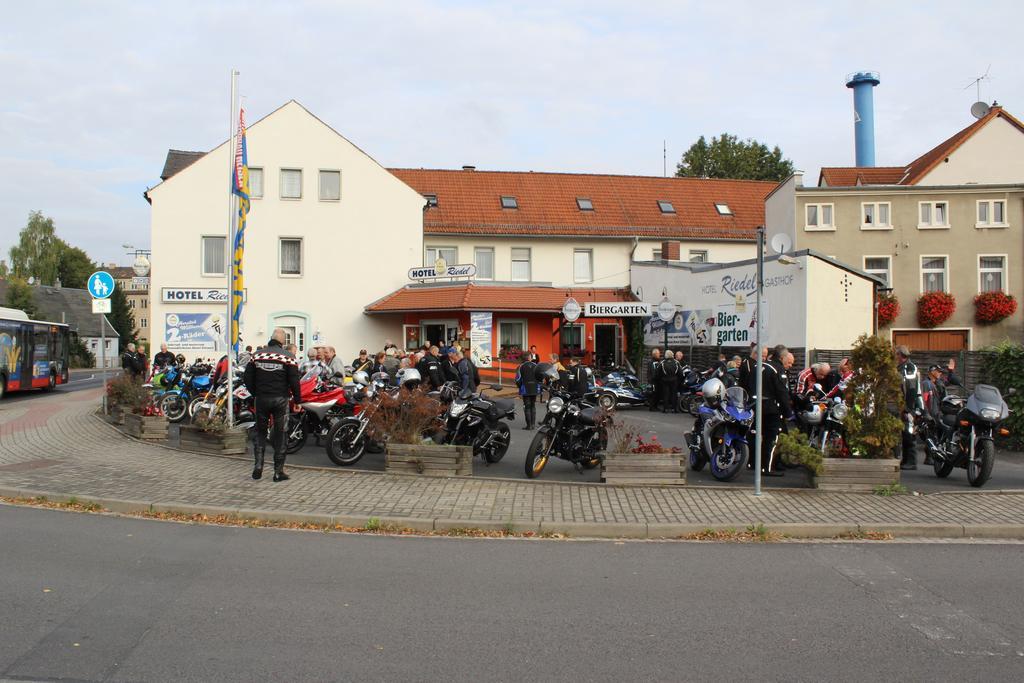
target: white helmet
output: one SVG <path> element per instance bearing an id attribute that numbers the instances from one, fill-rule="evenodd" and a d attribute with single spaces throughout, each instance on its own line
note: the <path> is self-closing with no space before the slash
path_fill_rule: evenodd
<path id="1" fill-rule="evenodd" d="M 718 378 L 713 378 L 706 381 L 702 386 L 701 390 L 704 400 L 710 405 L 716 405 L 720 403 L 724 400 L 726 391 L 724 384 Z"/>
<path id="2" fill-rule="evenodd" d="M 361 370 L 353 373 L 352 378 L 354 383 L 363 386 L 369 385 L 369 378 L 368 374 L 364 371 Z"/>
<path id="3" fill-rule="evenodd" d="M 415 368 L 401 368 L 396 374 L 396 381 L 399 386 L 410 387 L 410 388 L 418 385 L 421 381 L 421 373 Z"/>

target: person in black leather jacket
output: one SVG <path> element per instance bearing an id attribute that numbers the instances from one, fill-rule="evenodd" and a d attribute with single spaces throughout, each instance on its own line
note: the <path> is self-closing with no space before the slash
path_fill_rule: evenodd
<path id="1" fill-rule="evenodd" d="M 531 430 L 535 428 L 536 418 L 536 403 L 539 387 L 537 372 L 538 365 L 531 355 L 527 355 L 525 360 L 519 367 L 516 374 L 515 381 L 524 404 L 525 430 Z"/>
<path id="2" fill-rule="evenodd" d="M 257 480 L 262 477 L 269 419 L 273 416 L 273 428 L 271 440 L 274 451 L 274 472 L 273 481 L 278 482 L 290 479 L 284 470 L 286 454 L 285 449 L 286 436 L 285 427 L 289 411 L 289 393 L 297 403 L 302 399 L 299 381 L 298 364 L 294 356 L 282 347 L 286 338 L 284 330 L 279 328 L 274 330 L 268 345 L 257 350 L 243 372 L 245 385 L 254 398 L 257 423 L 256 430 L 257 442 L 254 453 L 255 461 L 252 478 Z"/>
<path id="3" fill-rule="evenodd" d="M 428 381 L 432 389 L 436 390 L 440 388 L 444 381 L 443 373 L 441 367 L 441 362 L 438 357 L 439 349 L 435 346 L 431 346 L 423 357 L 417 364 L 417 369 L 420 373 L 422 379 Z"/>
<path id="4" fill-rule="evenodd" d="M 921 388 L 920 375 L 916 365 L 910 359 L 910 349 L 904 345 L 900 345 L 895 348 L 896 361 L 898 365 L 897 370 L 901 379 L 904 402 L 901 412 L 901 416 L 904 421 L 904 428 L 902 432 L 902 451 L 900 468 L 907 470 L 917 470 L 915 439 L 911 428 L 912 416 L 920 415 L 924 408 Z"/>
<path id="5" fill-rule="evenodd" d="M 774 458 L 776 445 L 779 435 L 785 428 L 785 421 L 793 419 L 794 415 L 791 396 L 789 391 L 787 371 L 793 366 L 794 357 L 784 345 L 777 345 L 770 353 L 768 361 L 763 364 L 762 391 L 762 437 L 761 460 L 762 474 L 766 476 L 783 476 L 780 465 Z"/>

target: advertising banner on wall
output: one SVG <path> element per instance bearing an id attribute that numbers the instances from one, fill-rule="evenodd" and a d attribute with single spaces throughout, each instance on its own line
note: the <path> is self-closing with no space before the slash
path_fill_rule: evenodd
<path id="1" fill-rule="evenodd" d="M 492 344 L 493 322 L 493 314 L 489 312 L 471 312 L 470 316 L 471 322 L 470 338 L 471 354 L 472 361 L 477 367 L 484 368 L 492 367 L 493 348 Z"/>
<path id="2" fill-rule="evenodd" d="M 668 345 L 668 347 L 687 345 L 702 346 L 747 346 L 756 338 L 756 307 L 753 302 L 745 302 L 739 307 L 734 303 L 717 305 L 713 308 L 679 311 L 673 320 L 668 322 L 668 341 L 665 340 L 665 324 L 655 315 L 645 321 L 644 332 L 645 345 L 650 347 Z M 762 300 L 762 315 L 766 325 L 768 320 L 768 304 Z"/>
<path id="3" fill-rule="evenodd" d="M 170 349 L 177 350 L 199 350 L 221 352 L 225 350 L 225 336 L 226 330 L 225 315 L 221 313 L 167 313 L 165 317 L 165 341 Z"/>

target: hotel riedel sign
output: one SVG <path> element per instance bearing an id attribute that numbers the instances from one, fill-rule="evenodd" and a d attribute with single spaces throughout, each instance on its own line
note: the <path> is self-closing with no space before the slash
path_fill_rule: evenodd
<path id="1" fill-rule="evenodd" d="M 443 258 L 438 258 L 435 262 L 433 266 L 426 266 L 413 268 L 408 271 L 408 277 L 412 280 L 420 280 L 450 278 L 466 278 L 475 276 L 477 272 L 475 264 L 448 265 Z"/>
<path id="2" fill-rule="evenodd" d="M 211 303 L 209 302 L 222 303 L 227 302 L 228 295 L 226 288 L 194 288 L 166 287 L 162 290 L 161 299 L 163 303 Z"/>

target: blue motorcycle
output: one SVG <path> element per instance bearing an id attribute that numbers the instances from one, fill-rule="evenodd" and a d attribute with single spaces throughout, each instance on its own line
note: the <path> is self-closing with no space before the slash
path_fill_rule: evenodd
<path id="1" fill-rule="evenodd" d="M 594 389 L 597 395 L 597 404 L 606 410 L 612 410 L 618 407 L 647 405 L 650 397 L 649 390 L 644 387 L 636 375 L 625 370 L 613 369 L 606 373 L 597 382 Z"/>
<path id="2" fill-rule="evenodd" d="M 742 387 L 734 386 L 726 389 L 724 400 L 719 401 L 712 397 L 704 397 L 693 430 L 688 436 L 690 468 L 699 472 L 709 462 L 712 476 L 719 481 L 732 481 L 743 469 L 749 456 L 748 434 L 753 420 L 753 413 L 748 406 L 747 392 Z"/>
<path id="3" fill-rule="evenodd" d="M 159 399 L 159 404 L 161 409 L 170 422 L 179 422 L 189 414 L 190 404 L 198 397 L 205 396 L 211 387 L 210 366 L 203 364 L 196 364 L 183 372 L 179 371 L 174 376 L 174 384 L 163 392 Z"/>

